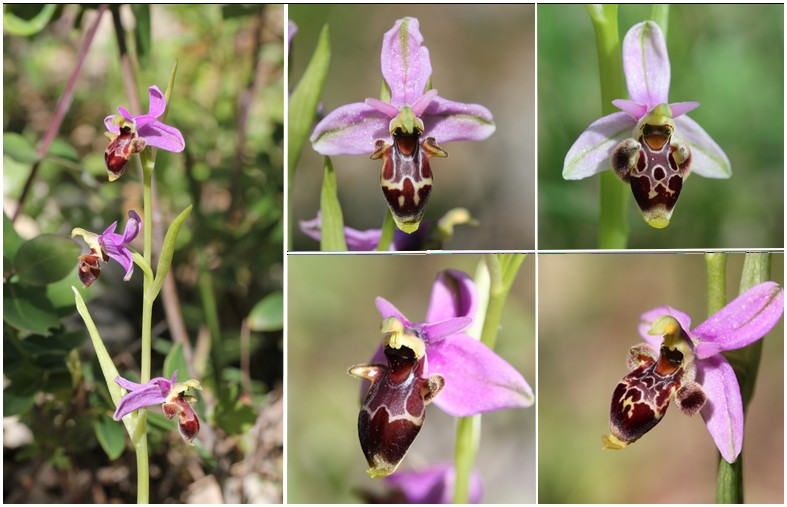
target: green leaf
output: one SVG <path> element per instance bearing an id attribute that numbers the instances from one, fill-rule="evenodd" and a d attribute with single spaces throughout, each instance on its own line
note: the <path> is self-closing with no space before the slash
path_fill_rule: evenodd
<path id="1" fill-rule="evenodd" d="M 26 241 L 19 236 L 15 230 L 12 222 L 8 216 L 4 213 L 3 224 L 3 256 L 8 259 L 13 259 L 18 249 Z"/>
<path id="2" fill-rule="evenodd" d="M 344 226 L 342 210 L 338 198 L 336 179 L 334 169 L 330 158 L 326 156 L 325 161 L 323 183 L 321 193 L 321 207 L 322 222 L 321 251 L 346 251 L 347 247 L 344 232 Z"/>
<path id="3" fill-rule="evenodd" d="M 4 285 L 3 298 L 3 317 L 6 322 L 17 329 L 43 335 L 49 335 L 49 329 L 56 327 L 60 324 L 59 320 L 51 303 L 46 296 L 45 287 L 31 287 L 13 283 L 8 283 Z"/>
<path id="4" fill-rule="evenodd" d="M 167 355 L 164 362 L 164 377 L 171 378 L 174 371 L 178 371 L 180 380 L 189 378 L 189 370 L 183 352 L 183 348 L 181 343 L 175 343 Z"/>
<path id="5" fill-rule="evenodd" d="M 56 235 L 44 234 L 24 243 L 18 250 L 14 258 L 13 265 L 14 269 L 19 276 L 20 282 L 32 285 L 44 285 L 55 282 L 64 278 L 73 270 L 80 252 L 80 248 L 73 240 Z"/>
<path id="6" fill-rule="evenodd" d="M 131 8 L 135 18 L 136 24 L 136 28 L 134 33 L 135 37 L 137 56 L 141 66 L 144 68 L 148 66 L 151 50 L 151 29 L 150 6 L 147 4 L 132 4 Z"/>
<path id="7" fill-rule="evenodd" d="M 256 420 L 256 411 L 250 406 L 245 404 L 239 400 L 236 383 L 224 391 L 225 394 L 220 398 L 215 411 L 215 416 L 216 424 L 226 431 L 229 435 L 239 435 L 244 433 L 252 427 Z"/>
<path id="8" fill-rule="evenodd" d="M 284 300 L 282 291 L 277 291 L 268 295 L 256 304 L 251 311 L 249 315 L 248 322 L 249 328 L 253 331 L 263 332 L 266 331 L 277 331 L 283 329 L 283 302 Z"/>
<path id="9" fill-rule="evenodd" d="M 79 156 L 75 148 L 69 143 L 61 139 L 54 139 L 49 148 L 46 154 L 47 158 L 63 159 L 75 162 L 79 162 Z"/>
<path id="10" fill-rule="evenodd" d="M 4 6 L 4 28 L 7 34 L 22 36 L 27 36 L 35 34 L 41 31 L 48 23 L 55 12 L 56 5 L 51 4 L 31 6 L 29 5 L 21 6 L 14 6 L 13 10 L 20 8 L 28 11 L 31 9 L 37 9 L 31 17 L 24 18 L 16 15 L 12 10 L 11 6 Z"/>
<path id="11" fill-rule="evenodd" d="M 120 457 L 125 447 L 125 435 L 123 430 L 123 426 L 106 415 L 102 415 L 96 421 L 94 425 L 95 433 L 101 446 L 106 453 L 110 460 L 114 460 Z"/>
<path id="12" fill-rule="evenodd" d="M 329 25 L 325 25 L 322 30 L 315 50 L 303 76 L 290 97 L 288 113 L 288 169 L 289 181 L 293 182 L 294 172 L 300 157 L 302 148 L 312 129 L 319 101 L 322 94 L 330 61 Z"/>
<path id="13" fill-rule="evenodd" d="M 174 254 L 174 249 L 177 236 L 182 226 L 192 209 L 193 205 L 189 205 L 186 209 L 179 214 L 172 223 L 166 233 L 163 244 L 153 285 L 151 288 L 152 292 L 152 297 L 154 300 L 162 288 L 171 264 L 172 258 Z"/>
<path id="14" fill-rule="evenodd" d="M 249 5 L 233 4 L 223 5 L 221 11 L 223 20 L 239 17 L 244 17 L 254 15 L 261 9 L 265 7 L 261 5 Z"/>
<path id="15" fill-rule="evenodd" d="M 39 160 L 35 147 L 24 137 L 18 133 L 10 132 L 3 133 L 3 153 L 16 161 L 22 163 L 32 163 Z"/>
<path id="16" fill-rule="evenodd" d="M 4 416 L 21 415 L 25 414 L 34 406 L 36 393 L 32 393 L 28 395 L 19 395 L 11 392 L 7 389 L 3 391 L 3 412 Z"/>

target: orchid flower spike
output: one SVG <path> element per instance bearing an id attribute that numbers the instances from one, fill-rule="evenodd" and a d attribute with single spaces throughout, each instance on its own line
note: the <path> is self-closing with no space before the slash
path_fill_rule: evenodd
<path id="1" fill-rule="evenodd" d="M 107 116 L 103 121 L 108 131 L 107 135 L 111 141 L 105 152 L 105 160 L 109 181 L 113 181 L 122 176 L 131 157 L 135 153 L 139 153 L 149 146 L 173 152 L 180 152 L 184 150 L 185 144 L 184 138 L 179 130 L 158 120 L 166 112 L 166 100 L 164 95 L 157 86 L 150 86 L 149 91 L 149 109 L 147 114 L 132 116 L 124 107 L 117 107 L 120 114 Z"/>
<path id="2" fill-rule="evenodd" d="M 370 98 L 361 103 L 354 103 L 342 106 L 330 113 L 316 126 L 311 138 L 315 150 L 322 155 L 371 155 L 371 159 L 382 159 L 381 187 L 397 226 L 406 233 L 412 233 L 418 229 L 432 188 L 432 174 L 429 159 L 433 157 L 446 157 L 447 153 L 437 143 L 466 140 L 481 141 L 494 133 L 495 127 L 490 111 L 484 106 L 455 102 L 443 98 L 429 85 L 432 69 L 428 49 L 424 46 L 417 19 L 408 17 L 398 20 L 383 38 L 381 62 L 385 91 L 390 97 L 387 101 Z"/>
<path id="3" fill-rule="evenodd" d="M 89 287 L 100 275 L 100 261 L 109 262 L 110 257 L 122 265 L 125 270 L 124 282 L 130 280 L 133 273 L 133 258 L 129 245 L 137 236 L 141 227 L 141 219 L 135 210 L 129 210 L 128 219 L 123 235 L 115 233 L 118 222 L 114 222 L 100 235 L 78 228 L 72 229 L 72 237 L 81 236 L 91 249 L 90 254 L 79 256 L 79 266 L 78 275 L 85 288 Z"/>
<path id="4" fill-rule="evenodd" d="M 668 306 L 654 309 L 642 314 L 639 332 L 646 342 L 629 349 L 629 373 L 617 385 L 612 397 L 610 412 L 610 434 L 601 438 L 605 448 L 616 450 L 621 449 L 636 441 L 657 424 L 665 414 L 671 400 L 687 415 L 700 413 L 722 457 L 731 464 L 737 459 L 741 451 L 744 432 L 744 413 L 739 385 L 733 368 L 720 352 L 742 348 L 764 337 L 781 318 L 784 310 L 784 293 L 782 288 L 774 282 L 765 282 L 748 290 L 698 326 L 691 330 L 691 318 L 686 314 Z"/>
<path id="5" fill-rule="evenodd" d="M 186 394 L 189 388 L 201 390 L 201 384 L 196 380 L 191 379 L 181 383 L 177 382 L 177 370 L 170 379 L 159 377 L 154 378 L 145 384 L 139 384 L 118 376 L 114 381 L 129 392 L 120 400 L 113 416 L 114 420 L 119 421 L 128 414 L 143 407 L 161 404 L 166 417 L 171 419 L 177 414 L 179 431 L 185 443 L 191 444 L 199 431 L 200 425 L 198 417 L 191 405 L 198 398 Z"/>
<path id="6" fill-rule="evenodd" d="M 623 183 L 629 184 L 645 221 L 654 228 L 663 228 L 668 225 L 685 180 L 691 171 L 706 178 L 730 178 L 732 173 L 730 163 L 725 153 L 717 144 L 696 122 L 684 115 L 699 106 L 698 102 L 667 103 L 670 81 L 670 63 L 664 36 L 658 25 L 650 20 L 632 26 L 623 40 L 623 67 L 631 100 L 618 99 L 611 102 L 622 111 L 605 116 L 594 122 L 580 135 L 568 152 L 564 160 L 563 178 L 569 180 L 583 179 L 612 167 Z"/>
<path id="7" fill-rule="evenodd" d="M 390 302 L 378 297 L 376 303 L 382 318 L 383 342 L 369 363 L 357 365 L 349 369 L 350 374 L 365 380 L 362 389 L 364 393 L 358 426 L 361 445 L 370 467 L 368 473 L 373 477 L 384 477 L 394 472 L 419 432 L 425 418 L 425 406 L 431 402 L 452 416 L 462 417 L 499 409 L 529 407 L 533 402 L 533 392 L 521 374 L 483 343 L 461 332 L 472 324 L 478 305 L 475 285 L 469 276 L 459 271 L 449 270 L 440 273 L 434 285 L 425 322 L 410 322 Z"/>

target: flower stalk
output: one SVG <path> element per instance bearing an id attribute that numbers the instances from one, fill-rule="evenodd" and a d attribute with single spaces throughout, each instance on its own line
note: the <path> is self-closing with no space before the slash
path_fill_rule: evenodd
<path id="1" fill-rule="evenodd" d="M 591 19 L 595 33 L 599 64 L 599 74 L 601 90 L 601 106 L 602 114 L 607 115 L 617 111 L 612 104 L 612 100 L 626 95 L 621 57 L 621 47 L 618 32 L 618 5 L 590 5 L 586 7 Z M 612 172 L 601 173 L 600 188 L 600 214 L 598 244 L 601 249 L 626 249 L 629 229 L 626 214 L 628 190 Z"/>
<path id="2" fill-rule="evenodd" d="M 481 308 L 486 307 L 481 334 L 481 342 L 494 351 L 504 306 L 511 287 L 525 256 L 520 254 L 488 254 L 484 259 L 490 282 L 488 294 L 481 296 L 487 303 L 479 302 Z M 481 414 L 459 418 L 457 422 L 455 445 L 455 477 L 454 504 L 466 504 L 470 502 L 473 467 L 480 441 Z"/>

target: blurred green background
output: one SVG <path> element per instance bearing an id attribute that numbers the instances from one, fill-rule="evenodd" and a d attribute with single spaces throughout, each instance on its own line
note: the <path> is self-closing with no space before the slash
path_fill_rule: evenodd
<path id="1" fill-rule="evenodd" d="M 610 401 L 614 387 L 625 374 L 628 348 L 642 342 L 637 329 L 641 313 L 666 304 L 689 314 L 695 327 L 707 317 L 705 297 L 705 263 L 703 254 L 555 255 L 539 255 L 539 448 L 539 503 L 710 503 L 714 501 L 718 452 L 700 416 L 687 417 L 672 405 L 660 423 L 638 441 L 622 451 L 602 450 L 601 436 L 607 433 Z M 782 319 L 765 339 L 757 386 L 746 417 L 743 451 L 744 498 L 747 503 L 783 503 L 784 483 L 784 327 Z M 726 270 L 728 302 L 737 295 L 744 255 L 730 254 Z M 772 280 L 784 285 L 784 259 L 782 254 L 772 256 Z"/>
<path id="2" fill-rule="evenodd" d="M 688 114 L 707 131 L 729 156 L 734 174 L 730 180 L 713 180 L 694 175 L 687 180 L 668 229 L 654 230 L 642 220 L 633 198 L 629 197 L 630 248 L 783 248 L 784 170 L 784 5 L 674 5 L 670 8 L 667 44 L 671 62 L 670 102 L 699 101 L 702 106 Z M 564 181 L 561 175 L 565 155 L 580 133 L 601 115 L 597 54 L 593 27 L 583 6 L 538 6 L 538 129 L 539 247 L 545 249 L 595 248 L 597 243 L 599 176 L 577 181 Z M 650 6 L 624 5 L 619 10 L 620 41 L 631 26 L 650 17 Z"/>
<path id="3" fill-rule="evenodd" d="M 288 298 L 288 503 L 353 503 L 362 501 L 358 491 L 385 492 L 384 481 L 370 479 L 364 471 L 368 468 L 358 441 L 357 426 L 360 381 L 345 373 L 350 366 L 368 361 L 381 340 L 379 315 L 373 302 L 377 296 L 389 299 L 409 320 L 418 321 L 425 317 L 433 282 L 439 271 L 450 268 L 461 270 L 473 276 L 481 255 L 431 255 L 427 257 L 355 256 L 292 256 L 288 258 L 289 271 Z M 483 415 L 479 450 L 476 462 L 484 481 L 484 503 L 535 503 L 535 408 L 491 412 Z M 534 389 L 534 258 L 526 258 L 510 293 L 502 318 L 496 352 L 519 370 Z M 423 429 L 401 465 L 401 469 L 413 469 L 440 461 L 453 461 L 455 420 L 433 405 L 428 408 Z"/>
<path id="4" fill-rule="evenodd" d="M 299 81 L 315 47 L 322 25 L 330 25 L 331 60 L 322 101 L 324 115 L 340 106 L 378 96 L 381 84 L 380 55 L 383 34 L 391 28 L 396 20 L 406 16 L 418 17 L 425 45 L 429 50 L 433 69 L 432 84 L 441 96 L 459 102 L 483 104 L 493 113 L 497 131 L 485 141 L 440 144 L 449 154 L 449 158 L 432 160 L 435 183 L 425 215 L 426 220 L 436 221 L 451 209 L 465 206 L 480 223 L 479 227 L 459 226 L 453 240 L 444 245 L 446 249 L 534 249 L 534 195 L 535 116 L 534 109 L 534 9 L 532 5 L 372 6 L 346 5 L 290 5 L 289 16 L 300 29 L 293 41 L 290 75 L 291 88 Z M 333 160 L 346 225 L 357 229 L 380 228 L 387 208 L 379 184 L 381 163 L 366 156 L 335 156 Z M 295 175 L 291 206 L 294 230 L 293 250 L 317 250 L 320 245 L 297 231 L 297 221 L 315 218 L 318 208 L 324 160 L 307 143 Z"/>

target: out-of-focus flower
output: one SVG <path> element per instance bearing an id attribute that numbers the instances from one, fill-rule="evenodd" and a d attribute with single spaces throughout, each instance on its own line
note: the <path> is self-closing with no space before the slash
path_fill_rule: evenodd
<path id="1" fill-rule="evenodd" d="M 80 256 L 78 272 L 81 281 L 84 287 L 89 287 L 100 275 L 100 261 L 109 262 L 110 257 L 122 265 L 125 270 L 124 280 L 128 281 L 133 273 L 133 262 L 132 255 L 129 245 L 137 236 L 141 227 L 141 220 L 139 216 L 134 210 L 130 210 L 123 236 L 114 232 L 118 222 L 114 222 L 100 235 L 78 228 L 72 229 L 72 237 L 81 236 L 91 249 L 90 254 Z"/>
<path id="2" fill-rule="evenodd" d="M 471 325 L 477 310 L 476 288 L 469 276 L 459 271 L 449 270 L 440 273 L 434 285 L 425 322 L 410 322 L 390 302 L 378 297 L 376 303 L 382 318 L 383 343 L 370 362 L 350 368 L 349 373 L 370 382 L 361 387 L 365 393 L 359 418 L 359 437 L 370 468 L 368 472 L 372 477 L 382 477 L 393 473 L 419 432 L 425 417 L 425 405 L 432 401 L 443 410 L 457 418 L 499 409 L 526 407 L 534 403 L 532 390 L 519 372 L 484 344 L 461 332 Z"/>
<path id="3" fill-rule="evenodd" d="M 164 113 L 166 109 L 166 100 L 164 95 L 157 86 L 150 86 L 149 91 L 149 110 L 147 114 L 132 116 L 124 107 L 117 107 L 120 114 L 107 116 L 104 121 L 111 141 L 105 152 L 105 161 L 108 172 L 109 181 L 114 181 L 123 175 L 131 155 L 141 152 L 148 146 L 174 152 L 181 152 L 185 147 L 185 141 L 179 130 L 158 120 Z"/>
<path id="4" fill-rule="evenodd" d="M 616 99 L 612 103 L 623 111 L 605 116 L 594 122 L 579 136 L 565 157 L 563 177 L 568 180 L 583 179 L 612 167 L 623 182 L 629 184 L 646 222 L 655 228 L 663 228 L 668 225 L 684 181 L 690 171 L 707 178 L 729 178 L 731 174 L 730 162 L 722 149 L 696 122 L 684 115 L 699 106 L 699 102 L 684 102 L 668 104 L 671 69 L 664 36 L 657 24 L 650 20 L 634 25 L 628 32 L 623 43 L 623 65 L 629 94 L 632 100 Z"/>
<path id="5" fill-rule="evenodd" d="M 199 430 L 199 420 L 191 405 L 198 398 L 186 394 L 189 388 L 202 389 L 198 381 L 191 379 L 181 383 L 177 383 L 177 370 L 170 379 L 159 377 L 154 378 L 145 384 L 139 384 L 118 376 L 114 381 L 129 392 L 120 401 L 113 416 L 114 420 L 119 421 L 126 415 L 143 407 L 161 404 L 165 416 L 171 420 L 177 414 L 179 432 L 186 443 L 191 445 Z"/>
<path id="6" fill-rule="evenodd" d="M 625 447 L 638 439 L 658 423 L 664 415 L 671 400 L 686 414 L 691 415 L 700 412 L 711 435 L 723 458 L 732 464 L 741 452 L 744 427 L 743 405 L 738 381 L 731 365 L 720 352 L 742 348 L 760 339 L 769 332 L 782 316 L 784 309 L 784 294 L 782 288 L 774 282 L 765 282 L 750 289 L 693 329 L 689 315 L 668 306 L 654 309 L 642 314 L 639 332 L 646 342 L 631 348 L 629 356 L 630 373 L 619 382 L 612 396 L 610 415 L 610 435 L 602 438 L 605 447 L 617 450 Z"/>
<path id="7" fill-rule="evenodd" d="M 428 49 L 424 46 L 417 19 L 408 17 L 396 21 L 395 26 L 384 35 L 381 57 L 382 71 L 386 89 L 391 94 L 388 102 L 368 97 L 363 103 L 354 103 L 342 106 L 330 113 L 316 126 L 311 138 L 315 151 L 330 156 L 344 154 L 352 155 L 371 154 L 371 159 L 382 159 L 381 187 L 397 226 L 405 232 L 412 233 L 418 229 L 432 188 L 432 174 L 429 162 L 430 157 L 446 157 L 447 153 L 437 143 L 466 140 L 484 140 L 496 130 L 491 113 L 483 106 L 450 101 L 439 96 L 437 90 L 430 89 L 431 65 Z"/>
<path id="8" fill-rule="evenodd" d="M 386 482 L 400 490 L 408 504 L 448 504 L 453 502 L 455 478 L 455 469 L 452 463 L 439 463 L 417 471 L 410 470 L 397 472 L 385 478 Z M 483 486 L 480 472 L 474 468 L 470 477 L 469 499 L 472 504 L 480 503 L 483 493 Z"/>
<path id="9" fill-rule="evenodd" d="M 393 239 L 388 250 L 395 251 L 405 251 L 438 250 L 443 248 L 443 243 L 452 239 L 455 225 L 467 224 L 474 225 L 478 223 L 470 215 L 468 211 L 462 208 L 457 208 L 449 211 L 437 222 L 437 228 L 433 227 L 429 220 L 424 220 L 421 227 L 414 233 L 408 234 L 397 228 L 394 232 Z M 374 229 L 358 230 L 345 225 L 344 230 L 345 240 L 349 251 L 372 251 L 376 249 L 382 237 L 382 229 Z M 322 219 L 320 211 L 313 220 L 298 222 L 302 233 L 320 242 L 322 235 Z"/>

